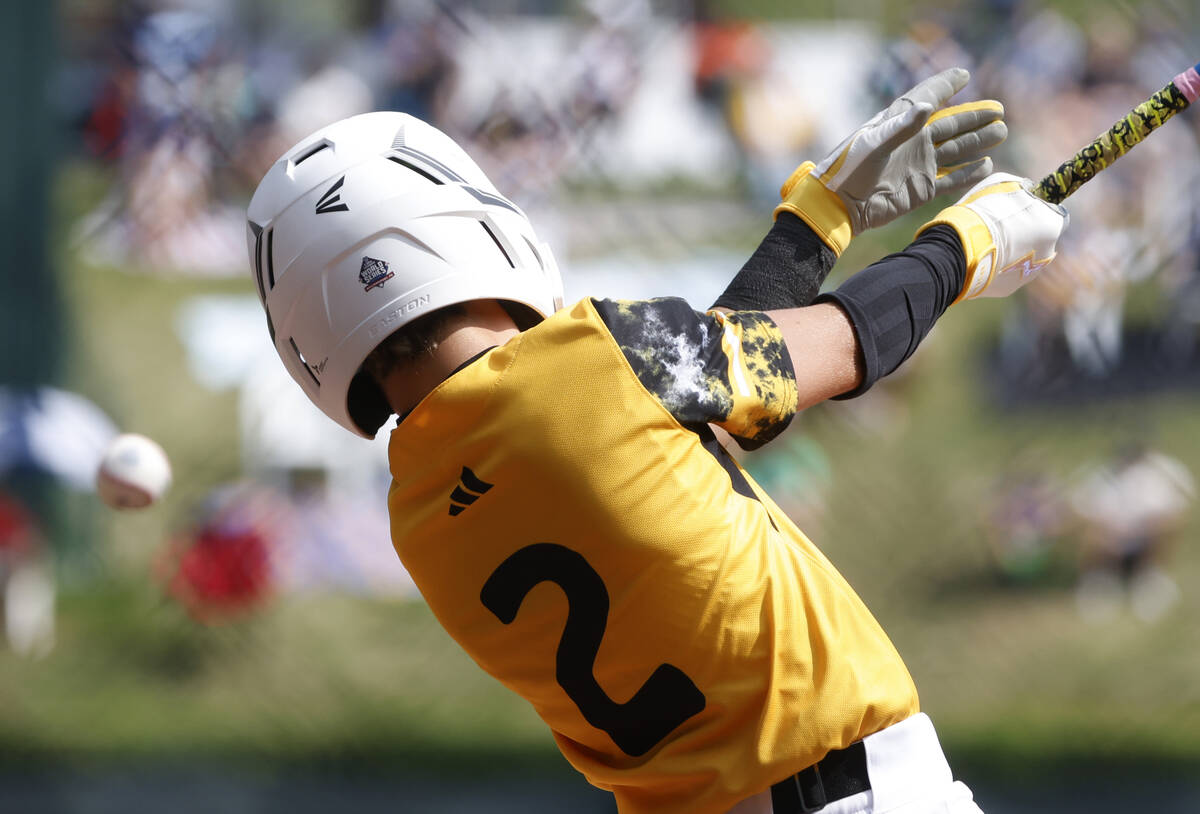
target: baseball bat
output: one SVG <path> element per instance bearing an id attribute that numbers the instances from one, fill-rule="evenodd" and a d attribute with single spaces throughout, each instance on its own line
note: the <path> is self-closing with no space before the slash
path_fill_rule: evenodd
<path id="1" fill-rule="evenodd" d="M 1060 203 L 1090 179 L 1114 162 L 1177 113 L 1185 109 L 1200 96 L 1200 63 L 1175 77 L 1168 85 L 1137 106 L 1128 114 L 1040 181 L 1033 190 L 1034 194 L 1052 203 Z"/>

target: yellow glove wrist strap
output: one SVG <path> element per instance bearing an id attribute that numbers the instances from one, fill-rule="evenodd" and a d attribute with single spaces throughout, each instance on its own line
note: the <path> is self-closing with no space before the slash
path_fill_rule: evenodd
<path id="1" fill-rule="evenodd" d="M 948 225 L 957 232 L 964 249 L 967 271 L 964 286 L 954 303 L 978 296 L 989 284 L 995 269 L 996 248 L 991 233 L 982 218 L 969 208 L 956 205 L 944 209 L 935 218 L 918 229 L 916 237 L 935 225 Z"/>
<path id="2" fill-rule="evenodd" d="M 814 162 L 806 161 L 790 176 L 781 189 L 782 202 L 774 210 L 774 217 L 785 211 L 800 217 L 838 256 L 842 254 L 853 236 L 849 215 L 840 198 L 812 175 L 815 166 Z"/>

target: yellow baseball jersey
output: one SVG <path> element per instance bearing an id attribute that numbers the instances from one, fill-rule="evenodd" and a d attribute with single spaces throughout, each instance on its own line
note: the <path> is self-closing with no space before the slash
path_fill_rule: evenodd
<path id="1" fill-rule="evenodd" d="M 680 299 L 621 302 L 586 299 L 486 353 L 446 380 L 406 416 L 391 436 L 389 454 L 394 481 L 389 497 L 395 548 L 438 620 L 482 668 L 529 701 L 551 729 L 564 756 L 595 785 L 613 791 L 621 813 L 717 814 L 821 758 L 918 711 L 916 690 L 896 650 L 862 602 L 824 556 L 717 443 L 708 424 L 718 424 L 749 447 L 778 435 L 796 410 L 797 394 L 790 358 L 776 325 L 760 312 L 698 314 Z"/>

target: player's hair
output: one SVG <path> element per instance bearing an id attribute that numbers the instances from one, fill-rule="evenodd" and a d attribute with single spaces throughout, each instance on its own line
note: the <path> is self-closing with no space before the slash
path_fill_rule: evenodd
<path id="1" fill-rule="evenodd" d="M 466 309 L 462 303 L 441 308 L 420 317 L 406 324 L 385 338 L 363 361 L 362 369 L 380 386 L 396 365 L 409 362 L 434 352 L 445 337 L 448 326 L 452 319 L 465 315 Z"/>

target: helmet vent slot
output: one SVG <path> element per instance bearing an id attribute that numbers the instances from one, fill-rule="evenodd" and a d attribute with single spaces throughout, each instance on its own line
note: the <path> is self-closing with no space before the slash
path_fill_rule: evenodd
<path id="1" fill-rule="evenodd" d="M 293 338 L 289 337 L 289 343 L 292 349 L 301 365 L 318 388 L 320 387 L 320 381 L 310 365 L 308 364 Z"/>
<path id="2" fill-rule="evenodd" d="M 388 160 L 398 164 L 418 174 L 437 185 L 442 185 L 444 182 L 428 172 L 396 156 L 387 156 Z"/>
<path id="3" fill-rule="evenodd" d="M 254 259 L 255 269 L 255 277 L 261 300 L 265 303 L 265 290 L 263 280 L 263 264 L 262 260 L 263 240 L 263 229 L 252 222 L 249 223 L 255 237 Z"/>
<path id="4" fill-rule="evenodd" d="M 266 314 L 268 330 L 273 343 L 275 339 L 275 331 L 268 306 L 266 302 L 266 291 L 263 279 L 263 239 L 264 231 L 262 227 L 250 220 L 249 225 L 255 237 L 254 260 L 255 277 L 259 294 Z M 273 235 L 273 228 L 267 231 L 267 235 Z"/>
<path id="5" fill-rule="evenodd" d="M 275 278 L 273 266 L 273 227 L 263 231 L 256 228 L 255 257 L 255 264 L 256 280 L 260 296 L 265 304 L 267 291 L 273 290 L 275 283 Z M 263 277 L 264 265 L 267 273 L 267 281 L 265 285 Z"/>
<path id="6" fill-rule="evenodd" d="M 527 236 L 522 236 L 526 244 L 533 254 L 538 263 L 540 268 L 544 271 L 546 267 L 546 264 L 541 255 L 538 249 L 535 245 Z"/>
<path id="7" fill-rule="evenodd" d="M 479 223 L 498 248 L 511 268 L 516 268 L 508 252 L 504 247 L 496 235 L 486 222 L 481 220 Z"/>
<path id="8" fill-rule="evenodd" d="M 398 146 L 394 144 L 393 151 L 416 161 L 420 164 L 427 166 L 438 173 L 450 182 L 466 184 L 466 180 L 447 165 L 439 161 L 432 156 L 405 146 Z"/>
<path id="9" fill-rule="evenodd" d="M 305 161 L 330 146 L 328 142 L 323 142 L 309 150 L 292 162 L 292 166 L 298 166 Z"/>
<path id="10" fill-rule="evenodd" d="M 266 232 L 266 266 L 268 277 L 268 290 L 273 290 L 275 283 L 275 277 L 273 265 L 273 227 Z M 261 273 L 260 275 L 260 286 L 261 284 Z"/>

